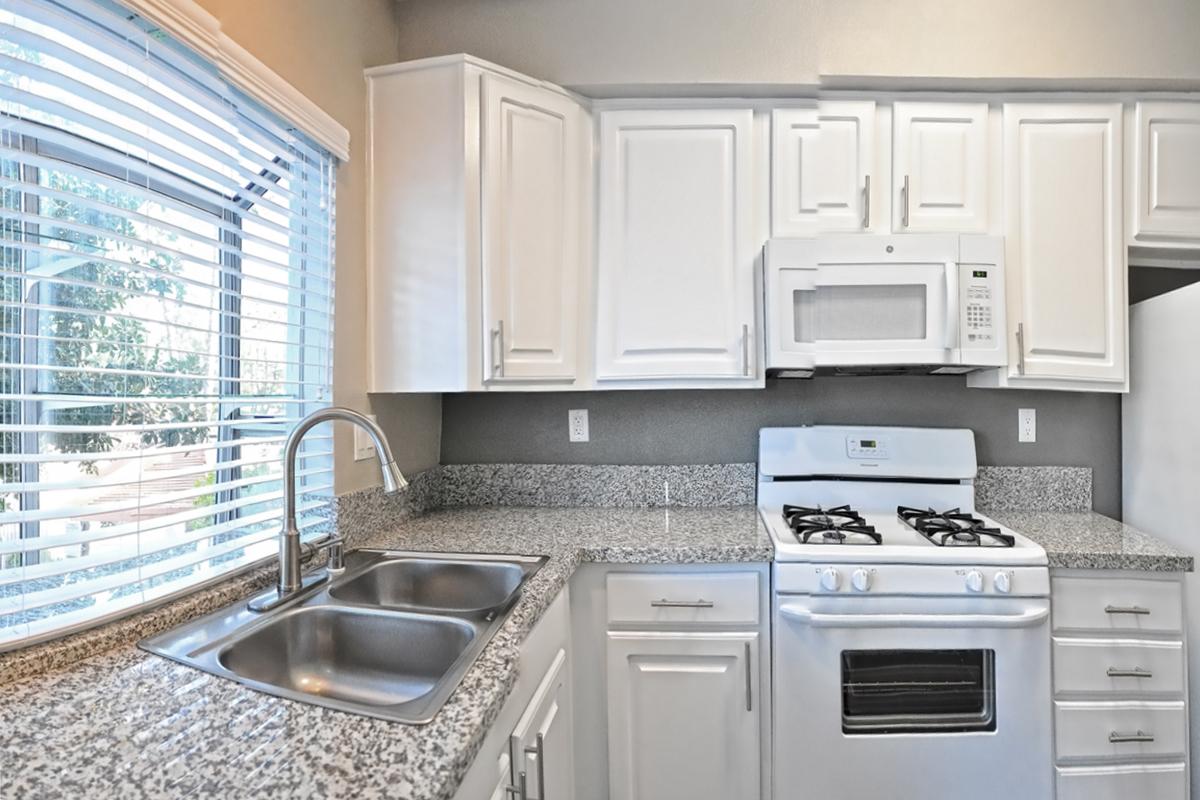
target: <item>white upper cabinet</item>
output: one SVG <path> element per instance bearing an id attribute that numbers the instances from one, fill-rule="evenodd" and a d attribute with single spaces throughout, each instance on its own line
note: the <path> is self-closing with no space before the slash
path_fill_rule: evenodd
<path id="1" fill-rule="evenodd" d="M 581 226 L 580 193 L 582 152 L 581 117 L 577 104 L 568 97 L 497 75 L 482 75 L 482 267 L 485 346 L 483 380 L 492 381 L 536 379 L 567 380 L 575 379 L 579 296 L 578 292 Z"/>
<path id="2" fill-rule="evenodd" d="M 989 225 L 988 205 L 989 188 L 988 105 L 984 103 L 944 103 L 896 102 L 893 113 L 893 227 L 896 232 L 942 232 L 987 233 Z"/>
<path id="3" fill-rule="evenodd" d="M 868 101 L 823 101 L 808 107 L 774 109 L 772 113 L 771 235 L 775 237 L 803 237 L 825 232 L 870 230 L 872 226 L 872 194 L 879 190 L 871 185 L 874 173 L 876 112 L 875 103 Z"/>
<path id="4" fill-rule="evenodd" d="M 446 392 L 488 389 L 561 389 L 575 387 L 584 376 L 581 361 L 582 271 L 586 262 L 590 150 L 589 115 L 565 91 L 466 56 L 452 56 L 367 70 L 369 114 L 368 302 L 371 392 Z"/>
<path id="5" fill-rule="evenodd" d="M 1132 210 L 1130 222 L 1132 244 L 1200 247 L 1200 102 L 1139 102 L 1136 107 L 1133 126 L 1134 147 L 1132 155 L 1135 171 L 1130 188 Z"/>
<path id="6" fill-rule="evenodd" d="M 750 109 L 609 109 L 599 113 L 599 215 L 597 281 L 596 380 L 658 382 L 662 385 L 762 386 L 758 340 L 756 262 L 763 241 L 755 235 L 755 186 L 754 119 Z"/>
<path id="7" fill-rule="evenodd" d="M 1122 106 L 1116 103 L 1007 103 L 1003 109 L 1006 271 L 1010 363 L 1008 369 L 970 376 L 972 385 L 1121 391 L 1126 389 L 1128 308 L 1126 298 L 1127 264 L 1122 222 Z"/>

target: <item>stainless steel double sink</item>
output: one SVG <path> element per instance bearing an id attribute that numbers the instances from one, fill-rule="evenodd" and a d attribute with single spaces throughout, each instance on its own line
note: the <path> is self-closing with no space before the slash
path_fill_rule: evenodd
<path id="1" fill-rule="evenodd" d="M 143 649 L 269 694 L 378 718 L 409 723 L 427 723 L 444 703 L 511 610 L 527 580 L 545 563 L 546 557 L 495 555 L 438 554 L 361 549 L 346 556 L 346 572 L 313 584 L 273 610 L 261 613 L 248 610 L 251 598 L 139 643 Z"/>

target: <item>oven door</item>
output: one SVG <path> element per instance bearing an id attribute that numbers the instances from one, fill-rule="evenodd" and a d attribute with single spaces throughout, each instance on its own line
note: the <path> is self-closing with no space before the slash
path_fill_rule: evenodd
<path id="1" fill-rule="evenodd" d="M 821 263 L 816 270 L 813 298 L 810 302 L 811 322 L 797 324 L 798 330 L 809 326 L 813 331 L 817 366 L 849 366 L 895 364 L 948 364 L 956 362 L 958 342 L 958 264 L 951 262 L 933 263 Z"/>
<path id="2" fill-rule="evenodd" d="M 821 597 L 780 595 L 775 600 L 774 707 L 775 799 L 834 797 L 844 800 L 877 800 L 884 797 L 956 797 L 969 788 L 972 799 L 1052 797 L 1049 605 L 1045 598 L 973 598 Z"/>

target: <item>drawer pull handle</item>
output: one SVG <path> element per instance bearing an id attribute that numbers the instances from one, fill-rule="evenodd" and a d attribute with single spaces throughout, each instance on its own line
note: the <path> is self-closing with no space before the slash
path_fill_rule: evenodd
<path id="1" fill-rule="evenodd" d="M 715 604 L 711 601 L 702 599 L 691 601 L 683 601 L 669 600 L 665 599 L 653 600 L 650 603 L 651 607 L 662 608 L 713 608 Z"/>
<path id="2" fill-rule="evenodd" d="M 1113 677 L 1152 678 L 1154 672 L 1136 666 L 1131 668 L 1108 667 L 1107 672 L 1107 677 Z"/>
<path id="3" fill-rule="evenodd" d="M 1117 606 L 1109 605 L 1104 608 L 1106 614 L 1121 614 L 1144 615 L 1150 615 L 1150 610 L 1139 606 Z"/>
<path id="4" fill-rule="evenodd" d="M 1110 732 L 1109 737 L 1109 742 L 1114 744 L 1121 743 L 1151 743 L 1155 741 L 1154 735 L 1146 733 L 1139 729 L 1134 733 L 1121 733 L 1114 731 Z"/>

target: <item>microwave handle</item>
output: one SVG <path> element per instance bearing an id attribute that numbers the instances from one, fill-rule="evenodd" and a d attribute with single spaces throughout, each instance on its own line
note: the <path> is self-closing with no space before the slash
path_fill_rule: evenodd
<path id="1" fill-rule="evenodd" d="M 945 349 L 952 350 L 958 348 L 960 344 L 960 320 L 959 265 L 953 262 L 946 262 L 945 267 L 946 304 Z"/>

